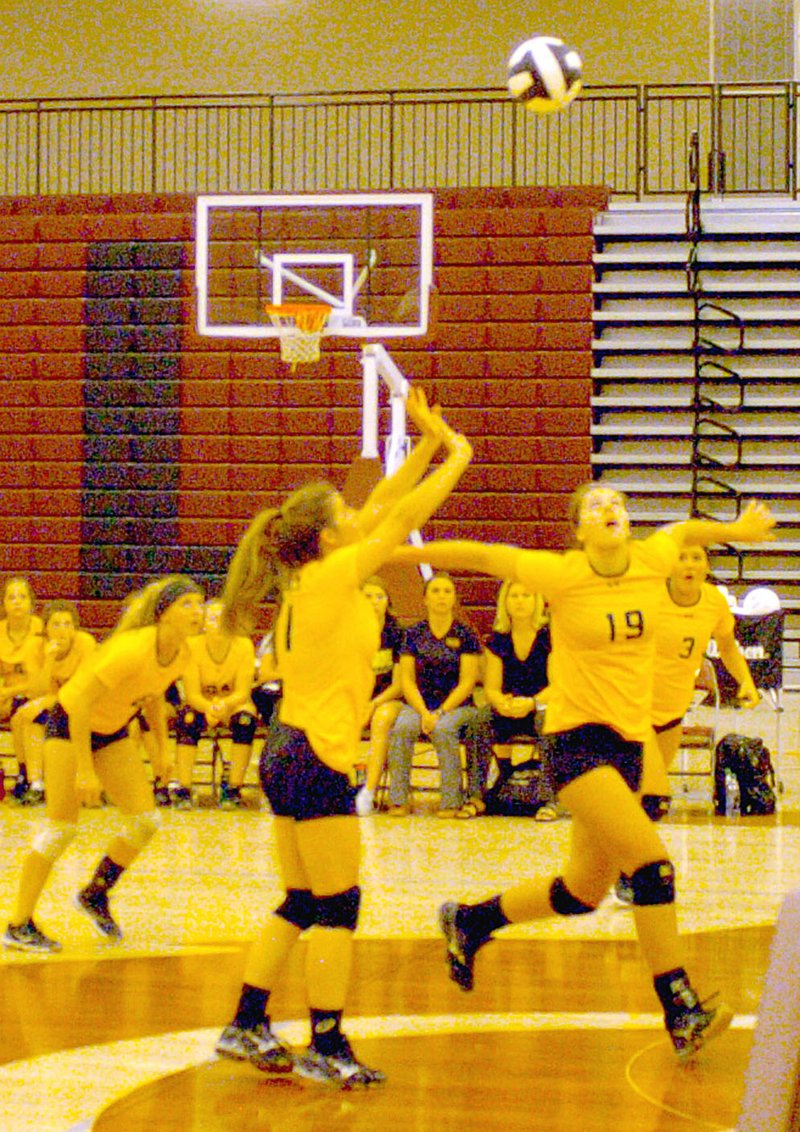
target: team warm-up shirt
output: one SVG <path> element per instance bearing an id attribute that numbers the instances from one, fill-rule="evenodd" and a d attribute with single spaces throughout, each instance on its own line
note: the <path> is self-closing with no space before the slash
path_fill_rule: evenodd
<path id="1" fill-rule="evenodd" d="M 357 758 L 361 731 L 366 719 L 374 682 L 373 660 L 379 645 L 379 626 L 373 609 L 363 592 L 357 572 L 357 546 L 346 546 L 302 567 L 282 594 L 275 632 L 275 653 L 284 691 L 279 710 L 280 721 L 304 731 L 316 755 L 330 767 L 347 774 Z"/>
<path id="2" fill-rule="evenodd" d="M 416 682 L 419 692 L 429 711 L 436 711 L 460 681 L 460 659 L 462 655 L 481 655 L 481 647 L 479 639 L 472 629 L 458 621 L 454 621 L 445 635 L 439 639 L 432 632 L 427 619 L 410 627 L 405 633 L 402 654 L 414 657 Z"/>
<path id="3" fill-rule="evenodd" d="M 189 646 L 183 644 L 172 662 L 166 666 L 159 663 L 156 650 L 156 626 L 147 626 L 143 628 L 123 631 L 105 641 L 78 669 L 75 674 L 59 691 L 58 699 L 68 714 L 83 701 L 93 678 L 103 686 L 103 692 L 91 706 L 90 725 L 92 731 L 101 734 L 113 734 L 128 723 L 148 699 L 162 697 L 169 686 L 182 675 L 189 660 Z"/>
<path id="4" fill-rule="evenodd" d="M 19 688 L 21 693 L 26 690 L 31 676 L 39 666 L 41 649 L 43 628 L 41 618 L 32 615 L 28 634 L 20 641 L 16 642 L 11 639 L 8 633 L 8 621 L 4 618 L 0 620 L 0 680 L 5 688 Z"/>
<path id="5" fill-rule="evenodd" d="M 724 596 L 711 584 L 703 583 L 698 601 L 693 606 L 681 606 L 674 602 L 665 586 L 656 632 L 656 664 L 653 691 L 652 720 L 655 725 L 662 725 L 683 717 L 691 702 L 696 675 L 711 637 L 728 636 L 734 631 L 734 617 Z"/>
<path id="6" fill-rule="evenodd" d="M 191 672 L 198 681 L 203 695 L 207 700 L 213 700 L 217 697 L 226 698 L 232 694 L 236 687 L 239 675 L 244 668 L 247 674 L 249 690 L 255 676 L 255 648 L 250 638 L 240 635 L 229 638 L 227 651 L 221 661 L 217 662 L 210 656 L 207 639 L 201 634 L 188 640 L 188 644 L 191 658 L 187 670 L 187 677 Z M 241 702 L 240 708 L 255 711 L 247 698 Z"/>
<path id="7" fill-rule="evenodd" d="M 548 625 L 543 625 L 538 631 L 528 655 L 524 658 L 519 658 L 516 653 L 511 632 L 493 632 L 487 643 L 487 650 L 500 659 L 502 666 L 502 692 L 518 697 L 533 697 L 547 685 L 548 681 L 547 665 L 550 652 L 550 631 Z"/>
<path id="8" fill-rule="evenodd" d="M 83 661 L 87 659 L 96 649 L 97 643 L 94 637 L 89 633 L 83 630 L 77 630 L 70 648 L 66 655 L 53 661 L 50 674 L 50 685 L 44 694 L 55 695 L 58 691 L 74 674 Z M 46 643 L 43 639 L 41 648 L 40 667 L 44 666 L 44 647 Z"/>
<path id="9" fill-rule="evenodd" d="M 607 724 L 627 739 L 643 742 L 649 735 L 655 649 L 655 631 L 667 578 L 678 558 L 678 545 L 669 535 L 660 532 L 643 541 L 629 543 L 629 565 L 623 575 L 607 578 L 595 573 L 583 551 L 573 550 L 560 554 L 543 551 L 521 551 L 517 561 L 517 578 L 532 592 L 540 592 L 550 605 L 552 650 L 549 663 L 550 690 L 544 730 L 550 734 L 589 723 Z"/>

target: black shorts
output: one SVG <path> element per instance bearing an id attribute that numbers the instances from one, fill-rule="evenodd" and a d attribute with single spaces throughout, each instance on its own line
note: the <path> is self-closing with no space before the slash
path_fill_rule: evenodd
<path id="1" fill-rule="evenodd" d="M 317 757 L 303 731 L 286 725 L 273 718 L 268 730 L 259 765 L 261 785 L 274 815 L 303 821 L 332 816 L 349 816 L 355 813 L 356 788 L 351 785 L 348 776 L 330 768 Z"/>
<path id="2" fill-rule="evenodd" d="M 59 702 L 50 710 L 45 728 L 45 739 L 53 739 L 70 740 L 69 717 L 64 708 Z M 91 753 L 97 753 L 112 744 L 128 737 L 128 724 L 113 733 L 106 734 L 91 732 Z"/>
<path id="3" fill-rule="evenodd" d="M 659 725 L 653 724 L 653 729 L 656 734 L 661 734 L 671 730 L 682 724 L 682 717 L 681 717 Z"/>
<path id="4" fill-rule="evenodd" d="M 506 745 L 516 737 L 527 737 L 534 738 L 540 736 L 540 722 L 539 715 L 534 711 L 521 718 L 514 718 L 501 715 L 493 710 L 491 720 L 493 735 L 493 742 Z"/>
<path id="5" fill-rule="evenodd" d="M 587 724 L 549 736 L 548 750 L 553 777 L 559 790 L 591 770 L 603 766 L 610 766 L 617 769 L 630 789 L 635 792 L 639 789 L 642 775 L 643 743 L 623 739 L 618 733 L 608 726 L 599 724 Z"/>

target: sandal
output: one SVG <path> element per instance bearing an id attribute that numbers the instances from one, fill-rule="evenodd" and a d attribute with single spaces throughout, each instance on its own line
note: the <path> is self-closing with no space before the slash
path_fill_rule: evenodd
<path id="1" fill-rule="evenodd" d="M 409 807 L 406 805 L 395 805 L 393 806 L 389 806 L 385 811 L 386 816 L 395 818 L 409 816 Z"/>
<path id="2" fill-rule="evenodd" d="M 458 819 L 471 819 L 485 814 L 486 810 L 486 805 L 481 798 L 472 798 L 467 801 L 456 811 L 454 816 Z"/>
<path id="3" fill-rule="evenodd" d="M 552 822 L 560 819 L 563 814 L 557 802 L 546 802 L 535 811 L 534 820 L 538 822 Z"/>

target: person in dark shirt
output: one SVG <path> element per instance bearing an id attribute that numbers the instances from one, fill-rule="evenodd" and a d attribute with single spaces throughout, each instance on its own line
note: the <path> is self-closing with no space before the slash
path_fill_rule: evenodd
<path id="1" fill-rule="evenodd" d="M 422 597 L 428 614 L 425 619 L 407 629 L 400 658 L 400 676 L 405 703 L 391 730 L 388 755 L 390 771 L 389 814 L 401 817 L 409 812 L 410 771 L 415 742 L 423 735 L 431 740 L 440 763 L 441 791 L 440 817 L 454 817 L 462 803 L 460 740 L 466 727 L 476 714 L 471 698 L 478 677 L 481 648 L 478 637 L 470 627 L 455 617 L 456 593 L 454 583 L 448 574 L 438 573 L 426 581 Z"/>

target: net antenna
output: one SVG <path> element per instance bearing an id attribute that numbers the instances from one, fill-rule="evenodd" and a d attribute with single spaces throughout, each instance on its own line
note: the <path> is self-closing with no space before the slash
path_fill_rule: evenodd
<path id="1" fill-rule="evenodd" d="M 381 343 L 370 343 L 362 346 L 361 357 L 363 377 L 362 416 L 362 459 L 379 461 L 379 406 L 381 385 L 385 384 L 389 394 L 390 424 L 388 437 L 385 444 L 384 469 L 386 477 L 392 474 L 403 464 L 411 449 L 411 443 L 407 433 L 406 402 L 410 384 Z M 409 543 L 419 547 L 424 544 L 419 530 L 413 530 L 409 536 Z M 420 573 L 427 581 L 434 573 L 428 564 L 420 564 Z"/>

